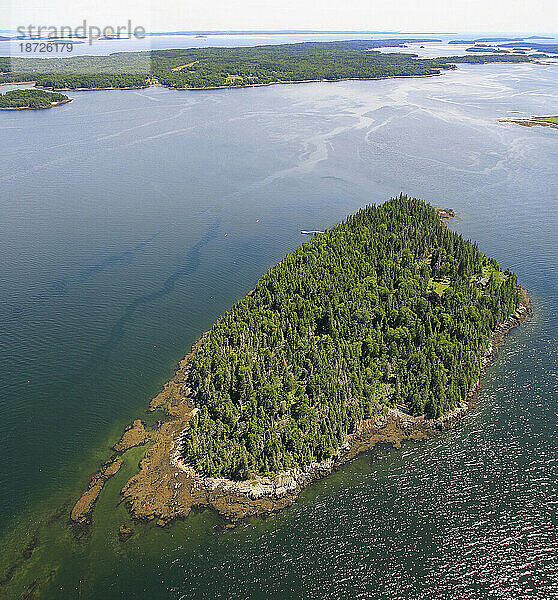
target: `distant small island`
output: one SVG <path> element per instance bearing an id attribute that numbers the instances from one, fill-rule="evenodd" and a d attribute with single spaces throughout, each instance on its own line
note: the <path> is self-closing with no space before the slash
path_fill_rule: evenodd
<path id="1" fill-rule="evenodd" d="M 509 123 L 513 123 L 519 125 L 528 127 L 539 126 L 543 126 L 553 128 L 558 128 L 558 116 L 530 116 L 532 117 L 506 118 L 500 118 L 498 122 Z"/>
<path id="2" fill-rule="evenodd" d="M 450 45 L 468 45 L 475 44 L 476 48 L 484 47 L 488 51 L 494 52 L 493 48 L 497 47 L 502 48 L 508 48 L 517 52 L 530 51 L 552 54 L 558 54 L 558 46 L 552 37 L 536 36 L 531 36 L 526 38 L 481 38 L 473 40 L 454 40 L 449 42 Z M 532 40 L 552 40 L 549 42 L 541 42 Z M 469 51 L 478 51 L 476 50 L 466 49 Z"/>
<path id="3" fill-rule="evenodd" d="M 0 110 L 44 109 L 62 105 L 71 101 L 69 97 L 60 93 L 54 93 L 37 89 L 21 89 L 9 91 L 0 95 Z"/>
<path id="4" fill-rule="evenodd" d="M 465 50 L 468 52 L 481 53 L 492 52 L 490 53 L 502 54 L 509 53 L 509 50 L 502 49 L 490 46 L 482 45 L 478 45 L 476 46 L 470 47 Z"/>

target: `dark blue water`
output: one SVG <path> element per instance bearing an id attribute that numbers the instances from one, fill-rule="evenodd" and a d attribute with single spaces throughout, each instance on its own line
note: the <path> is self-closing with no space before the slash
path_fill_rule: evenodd
<path id="1" fill-rule="evenodd" d="M 437 78 L 276 86 L 256 89 L 186 92 L 165 90 L 74 92 L 74 102 L 54 110 L 1 112 L 0 213 L 0 529 L 3 533 L 2 573 L 16 564 L 6 590 L 9 598 L 36 587 L 45 597 L 120 598 L 433 598 L 551 598 L 558 593 L 556 551 L 558 389 L 557 384 L 558 138 L 555 130 L 497 123 L 498 116 L 556 114 L 558 65 L 467 66 Z M 125 467 L 103 490 L 91 537 L 77 542 L 66 528 L 67 513 L 58 509 L 77 497 L 126 424 L 140 414 L 190 345 L 227 308 L 246 293 L 265 270 L 303 241 L 299 230 L 328 227 L 369 202 L 380 202 L 401 191 L 456 210 L 460 218 L 451 225 L 479 243 L 482 249 L 516 271 L 534 299 L 535 317 L 512 334 L 487 374 L 478 407 L 458 429 L 427 442 L 363 456 L 305 492 L 292 508 L 264 520 L 254 520 L 230 533 L 213 513 L 194 515 L 167 530 L 136 524 L 137 535 L 123 546 L 116 536 L 119 523 L 131 523 L 124 506 L 118 505 L 119 490 L 136 468 L 142 449 L 130 451 Z M 21 545 L 35 538 L 37 546 L 30 559 L 19 560 Z"/>

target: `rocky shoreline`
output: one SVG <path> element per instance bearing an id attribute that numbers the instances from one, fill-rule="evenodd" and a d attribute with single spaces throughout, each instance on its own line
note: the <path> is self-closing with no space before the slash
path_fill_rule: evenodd
<path id="1" fill-rule="evenodd" d="M 150 438 L 148 431 L 146 429 L 144 424 L 141 420 L 137 419 L 125 429 L 120 440 L 113 446 L 114 452 L 124 452 L 133 447 L 146 444 Z"/>
<path id="2" fill-rule="evenodd" d="M 74 99 L 68 98 L 58 102 L 52 102 L 47 106 L 33 107 L 29 106 L 13 107 L 0 107 L 0 110 L 4 110 L 8 111 L 15 110 L 42 110 L 56 107 L 61 106 L 68 103 Z"/>
<path id="3" fill-rule="evenodd" d="M 472 405 L 480 384 L 480 378 L 469 392 L 467 401 L 448 414 L 435 420 L 409 415 L 402 406 L 388 410 L 385 414 L 362 423 L 357 432 L 351 434 L 335 456 L 325 461 L 314 463 L 303 469 L 296 469 L 279 475 L 274 478 L 255 477 L 248 482 L 202 477 L 182 461 L 179 449 L 180 436 L 197 410 L 192 404 L 187 381 L 190 359 L 198 344 L 181 362 L 175 375 L 165 386 L 164 390 L 151 401 L 150 410 L 165 408 L 171 418 L 160 425 L 153 437 L 154 442 L 140 462 L 139 472 L 127 482 L 122 491 L 123 499 L 128 505 L 134 519 L 153 520 L 162 527 L 175 519 L 186 517 L 193 508 L 213 508 L 233 524 L 247 517 L 267 514 L 289 506 L 295 501 L 302 489 L 379 443 L 388 443 L 398 447 L 405 440 L 422 440 L 455 425 Z M 521 305 L 517 312 L 499 325 L 493 333 L 482 363 L 482 374 L 502 343 L 506 333 L 524 321 L 531 314 L 530 303 L 526 290 L 521 289 Z"/>
<path id="4" fill-rule="evenodd" d="M 525 117 L 523 118 L 502 118 L 498 119 L 499 122 L 506 123 L 511 123 L 527 127 L 540 126 L 553 128 L 558 130 L 558 123 L 546 122 L 541 119 L 546 117 Z"/>

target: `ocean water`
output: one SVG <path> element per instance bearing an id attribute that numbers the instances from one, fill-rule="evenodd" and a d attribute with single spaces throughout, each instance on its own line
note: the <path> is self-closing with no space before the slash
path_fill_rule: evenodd
<path id="1" fill-rule="evenodd" d="M 558 384 L 556 320 L 558 316 L 558 131 L 540 127 L 525 128 L 496 121 L 512 114 L 556 114 L 558 63 L 546 65 L 470 65 L 436 78 L 288 85 L 248 89 L 188 92 L 154 88 L 132 91 L 72 92 L 72 103 L 52 110 L 0 112 L 0 539 L 0 593 L 7 597 L 74 598 L 362 598 L 417 599 L 552 598 L 558 594 L 556 511 L 558 504 Z M 457 428 L 426 442 L 367 453 L 304 492 L 293 507 L 264 519 L 253 519 L 230 531 L 213 512 L 203 511 L 167 528 L 132 523 L 118 493 L 144 453 L 140 447 L 127 453 L 124 468 L 107 484 L 98 504 L 91 534 L 76 540 L 67 526 L 69 509 L 129 421 L 139 416 L 193 342 L 224 311 L 250 289 L 263 272 L 304 240 L 299 230 L 328 227 L 368 203 L 379 203 L 401 191 L 456 210 L 452 226 L 517 273 L 534 301 L 534 317 L 512 333 L 486 375 L 477 406 Z M 123 545 L 116 536 L 120 523 L 131 524 L 136 534 Z"/>

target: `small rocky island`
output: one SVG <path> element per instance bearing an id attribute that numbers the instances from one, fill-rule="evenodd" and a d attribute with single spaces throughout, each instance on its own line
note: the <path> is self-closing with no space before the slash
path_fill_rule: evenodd
<path id="1" fill-rule="evenodd" d="M 455 212 L 401 195 L 379 206 L 369 206 L 299 247 L 266 273 L 251 292 L 217 320 L 179 364 L 175 375 L 152 401 L 148 410 L 162 415 L 153 431 L 137 419 L 127 430 L 70 514 L 76 527 L 87 527 L 103 484 L 118 471 L 130 447 L 149 443 L 138 470 L 121 491 L 135 519 L 154 520 L 160 526 L 188 515 L 193 508 L 212 507 L 233 523 L 248 516 L 265 514 L 292 504 L 303 488 L 379 442 L 400 445 L 403 440 L 422 440 L 454 424 L 470 408 L 484 369 L 509 330 L 523 321 L 531 311 L 529 301 L 516 276 L 444 224 Z"/>
<path id="2" fill-rule="evenodd" d="M 15 89 L 0 95 L 0 110 L 44 109 L 62 105 L 72 101 L 70 98 L 64 94 L 51 92 L 37 89 Z"/>
<path id="3" fill-rule="evenodd" d="M 558 116 L 530 116 L 532 117 L 503 118 L 499 119 L 498 118 L 499 122 L 508 123 L 513 123 L 519 125 L 528 127 L 539 126 L 554 128 L 558 129 Z"/>

